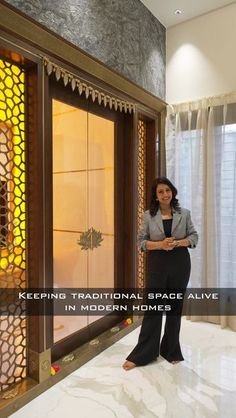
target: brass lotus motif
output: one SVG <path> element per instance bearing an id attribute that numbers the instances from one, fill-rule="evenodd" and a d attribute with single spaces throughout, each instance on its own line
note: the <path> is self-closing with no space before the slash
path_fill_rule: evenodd
<path id="1" fill-rule="evenodd" d="M 102 237 L 102 233 L 99 231 L 97 231 L 92 227 L 80 235 L 80 239 L 78 240 L 78 244 L 80 245 L 82 250 L 88 250 L 88 249 L 92 250 L 101 246 L 101 242 L 105 239 Z"/>

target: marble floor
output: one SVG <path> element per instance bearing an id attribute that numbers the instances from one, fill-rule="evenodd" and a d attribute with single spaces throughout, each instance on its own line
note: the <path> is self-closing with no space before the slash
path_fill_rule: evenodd
<path id="1" fill-rule="evenodd" d="M 88 418 L 138 418 L 234 418 L 236 409 L 236 333 L 228 329 L 222 329 L 216 325 L 198 322 L 193 323 L 183 318 L 181 334 L 182 350 L 186 360 L 176 365 L 172 365 L 161 358 L 151 364 L 128 371 L 124 371 L 121 367 L 126 355 L 130 352 L 137 340 L 139 328 L 134 331 L 90 361 L 11 416 L 11 418 L 71 418 L 75 417 Z"/>

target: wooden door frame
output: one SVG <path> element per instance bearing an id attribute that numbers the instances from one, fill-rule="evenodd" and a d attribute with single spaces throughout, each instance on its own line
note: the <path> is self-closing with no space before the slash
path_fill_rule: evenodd
<path id="1" fill-rule="evenodd" d="M 78 94 L 65 87 L 62 83 L 59 83 L 54 79 L 48 77 L 46 89 L 48 93 L 47 107 L 46 112 L 47 116 L 46 125 L 47 137 L 45 153 L 46 159 L 46 169 L 45 176 L 46 180 L 47 212 L 47 216 L 45 220 L 45 231 L 47 231 L 46 247 L 46 268 L 48 273 L 46 286 L 53 289 L 53 235 L 52 214 L 53 210 L 52 206 L 53 202 L 52 177 L 52 109 L 51 105 L 53 97 L 55 99 L 115 122 L 115 173 L 114 186 L 115 190 L 114 203 L 115 210 L 114 214 L 115 230 L 115 243 L 114 276 L 115 288 L 120 288 L 124 287 L 128 280 L 124 267 L 129 270 L 133 263 L 132 256 L 129 250 L 125 237 L 131 236 L 132 232 L 132 223 L 126 222 L 127 205 L 126 198 L 132 196 L 132 189 L 133 177 L 129 175 L 130 170 L 129 165 L 125 160 L 126 152 L 130 154 L 133 135 L 133 118 L 130 114 L 126 114 L 105 108 L 83 97 L 79 97 Z M 53 361 L 59 358 L 83 344 L 88 340 L 93 338 L 123 319 L 125 317 L 113 314 L 108 315 L 100 320 L 54 344 L 53 337 L 53 317 L 48 318 L 47 325 L 47 347 L 51 348 Z M 130 177 L 130 188 L 127 189 L 125 180 Z"/>

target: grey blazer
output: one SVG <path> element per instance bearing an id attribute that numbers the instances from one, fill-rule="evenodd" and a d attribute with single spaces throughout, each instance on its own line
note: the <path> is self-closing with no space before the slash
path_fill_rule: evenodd
<path id="1" fill-rule="evenodd" d="M 139 229 L 138 236 L 138 248 L 142 251 L 147 251 L 146 247 L 146 243 L 148 240 L 153 241 L 159 241 L 165 239 L 165 235 L 163 225 L 160 209 L 159 209 L 154 217 L 151 217 L 149 210 L 145 211 L 143 215 L 143 219 Z M 177 240 L 185 238 L 189 240 L 191 244 L 190 248 L 195 248 L 197 244 L 198 240 L 198 234 L 193 225 L 191 218 L 190 211 L 182 207 L 179 212 L 173 209 L 172 234 Z"/>

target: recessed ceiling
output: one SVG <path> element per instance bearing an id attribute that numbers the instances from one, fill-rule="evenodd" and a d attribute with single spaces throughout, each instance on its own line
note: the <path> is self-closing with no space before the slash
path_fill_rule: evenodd
<path id="1" fill-rule="evenodd" d="M 142 2 L 162 24 L 167 28 L 175 25 L 190 19 L 201 15 L 225 6 L 230 4 L 235 3 L 235 1 L 229 0 L 141 0 Z M 183 12 L 180 14 L 173 14 L 177 9 Z"/>

